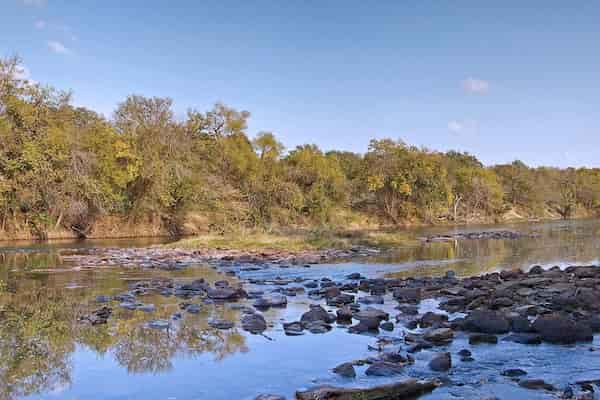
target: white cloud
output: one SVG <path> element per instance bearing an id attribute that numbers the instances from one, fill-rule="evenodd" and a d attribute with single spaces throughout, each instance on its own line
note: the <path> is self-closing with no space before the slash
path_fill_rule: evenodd
<path id="1" fill-rule="evenodd" d="M 447 126 L 448 129 L 451 133 L 456 134 L 460 134 L 464 128 L 463 124 L 457 121 L 450 121 Z"/>
<path id="2" fill-rule="evenodd" d="M 48 48 L 53 52 L 59 54 L 69 54 L 72 52 L 60 42 L 56 41 L 48 41 L 47 44 Z"/>
<path id="3" fill-rule="evenodd" d="M 42 29 L 46 28 L 47 25 L 46 21 L 42 20 L 37 20 L 39 21 L 36 21 L 34 25 L 35 25 L 36 28 L 41 30 Z"/>
<path id="4" fill-rule="evenodd" d="M 42 7 L 46 5 L 47 4 L 47 0 L 20 0 L 23 5 L 27 6 L 31 6 Z"/>
<path id="5" fill-rule="evenodd" d="M 462 82 L 463 89 L 468 93 L 477 94 L 484 94 L 488 92 L 490 87 L 489 82 L 478 78 L 469 77 Z"/>

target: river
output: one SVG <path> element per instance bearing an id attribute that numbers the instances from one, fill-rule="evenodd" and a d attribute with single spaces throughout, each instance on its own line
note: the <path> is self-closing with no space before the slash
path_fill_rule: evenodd
<path id="1" fill-rule="evenodd" d="M 292 399 L 295 390 L 322 384 L 345 386 L 370 386 L 402 378 L 368 377 L 363 374 L 364 367 L 357 368 L 358 377 L 350 381 L 332 374 L 331 369 L 340 363 L 371 356 L 370 346 L 376 343 L 375 336 L 349 334 L 342 325 L 325 334 L 307 334 L 297 337 L 285 336 L 281 322 L 297 320 L 313 301 L 303 294 L 288 298 L 287 308 L 267 310 L 264 314 L 270 325 L 264 335 L 252 335 L 238 328 L 220 330 L 210 327 L 208 321 L 219 318 L 239 322 L 240 310 L 227 304 L 203 304 L 200 314 L 183 314 L 175 329 L 159 330 L 147 327 L 150 320 L 168 320 L 180 310 L 181 299 L 153 294 L 144 296 L 144 303 L 156 306 L 153 312 L 133 311 L 116 307 L 107 324 L 94 326 L 80 322 L 79 317 L 97 306 L 96 297 L 127 292 L 130 282 L 164 276 L 184 283 L 202 277 L 209 282 L 226 279 L 234 283 L 240 280 L 281 278 L 320 279 L 324 277 L 338 280 L 356 271 L 367 277 L 399 277 L 441 275 L 452 269 L 459 276 L 477 275 L 506 269 L 598 264 L 600 257 L 600 220 L 577 220 L 487 227 L 451 228 L 429 228 L 410 231 L 414 237 L 457 230 L 508 229 L 524 232 L 531 235 L 512 240 L 482 240 L 429 243 L 398 249 L 385 255 L 355 262 L 243 271 L 233 277 L 207 265 L 193 265 L 177 271 L 114 267 L 81 268 L 62 261 L 61 250 L 76 252 L 92 247 L 134 247 L 158 244 L 163 240 L 126 240 L 62 241 L 46 243 L 0 242 L 0 399 L 110 399 L 213 400 L 252 399 L 260 393 L 277 393 Z M 522 368 L 560 387 L 576 379 L 600 379 L 600 352 L 586 351 L 590 344 L 567 347 L 550 345 L 528 346 L 508 344 L 499 347 L 489 346 L 477 349 L 476 363 L 458 363 L 446 378 L 461 384 L 445 386 L 424 397 L 430 399 L 473 398 L 556 398 L 548 392 L 524 390 L 498 374 L 501 368 Z M 427 377 L 436 375 L 427 369 L 427 351 L 417 354 L 415 364 L 406 370 L 406 376 Z M 465 339 L 459 337 L 448 348 L 452 353 L 468 346 Z M 381 308 L 393 314 L 394 304 L 387 301 Z M 399 323 L 393 332 L 385 335 L 399 335 L 403 328 Z M 422 309 L 436 307 L 430 302 L 421 305 Z M 600 345 L 600 338 L 595 337 L 593 345 Z"/>

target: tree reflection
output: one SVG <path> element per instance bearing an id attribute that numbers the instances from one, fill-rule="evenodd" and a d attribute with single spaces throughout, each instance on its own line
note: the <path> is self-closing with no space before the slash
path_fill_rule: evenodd
<path id="1" fill-rule="evenodd" d="M 156 295 L 143 297 L 143 301 L 158 305 L 155 313 L 148 313 L 120 309 L 116 303 L 112 303 L 113 315 L 106 325 L 93 326 L 80 321 L 80 317 L 100 306 L 94 302 L 96 295 L 106 292 L 106 286 L 112 286 L 112 290 L 118 293 L 126 288 L 126 283 L 112 275 L 100 283 L 92 272 L 52 274 L 16 274 L 2 268 L 2 279 L 5 284 L 0 287 L 0 400 L 11 400 L 30 395 L 47 392 L 70 385 L 73 366 L 70 358 L 78 346 L 83 346 L 97 354 L 112 357 L 130 373 L 159 373 L 171 370 L 174 357 L 195 357 L 205 354 L 212 354 L 219 360 L 232 353 L 247 351 L 244 336 L 236 330 L 219 331 L 208 326 L 208 318 L 220 318 L 235 321 L 239 319 L 238 312 L 221 306 L 205 305 L 200 315 L 185 315 L 168 330 L 157 330 L 146 327 L 150 319 L 168 319 L 179 310 L 176 299 Z M 66 290 L 64 286 L 74 281 L 75 277 L 80 289 Z"/>

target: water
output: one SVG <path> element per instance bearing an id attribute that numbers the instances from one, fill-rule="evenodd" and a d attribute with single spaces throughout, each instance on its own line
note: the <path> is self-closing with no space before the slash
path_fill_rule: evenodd
<path id="1" fill-rule="evenodd" d="M 0 399 L 118 399 L 213 400 L 252 399 L 259 393 L 278 393 L 292 398 L 295 390 L 321 384 L 367 386 L 388 382 L 392 379 L 365 377 L 363 367 L 357 368 L 358 378 L 351 382 L 334 376 L 330 370 L 340 363 L 375 355 L 367 346 L 376 344 L 376 337 L 348 334 L 343 327 L 336 327 L 328 334 L 286 337 L 280 322 L 297 320 L 312 302 L 304 295 L 288 298 L 288 307 L 264 312 L 270 326 L 264 336 L 247 334 L 238 327 L 227 331 L 213 329 L 208 324 L 209 319 L 218 318 L 239 322 L 240 312 L 226 305 L 204 305 L 200 314 L 186 314 L 167 331 L 147 328 L 148 320 L 168 319 L 179 310 L 180 299 L 155 295 L 143 296 L 139 300 L 156 306 L 156 312 L 147 313 L 122 309 L 113 304 L 114 312 L 106 325 L 92 326 L 78 322 L 79 316 L 99 307 L 95 302 L 96 295 L 112 295 L 126 291 L 129 282 L 152 277 L 170 277 L 182 282 L 202 277 L 210 282 L 253 278 L 298 277 L 343 279 L 349 272 L 359 272 L 369 277 L 384 276 L 439 275 L 450 269 L 464 276 L 517 267 L 526 269 L 537 263 L 547 267 L 597 263 L 600 256 L 600 220 L 493 226 L 537 234 L 537 236 L 503 241 L 489 240 L 426 244 L 399 249 L 390 255 L 360 262 L 242 272 L 238 278 L 227 276 L 206 265 L 198 265 L 176 272 L 110 267 L 90 269 L 64 263 L 57 250 L 104 246 L 144 246 L 158 242 L 145 240 L 78 242 L 63 241 L 48 244 L 0 243 Z M 477 362 L 456 364 L 447 378 L 463 386 L 452 385 L 440 388 L 425 398 L 446 399 L 461 397 L 477 399 L 495 396 L 502 398 L 551 398 L 548 393 L 524 390 L 498 374 L 504 368 L 522 368 L 530 371 L 530 377 L 542 378 L 558 386 L 581 379 L 600 379 L 600 352 L 588 352 L 590 344 L 574 347 L 503 344 L 500 352 L 497 346 L 479 346 L 473 350 Z M 417 354 L 416 363 L 406 369 L 405 376 L 423 377 L 434 376 L 426 366 L 432 353 L 425 351 Z M 468 346 L 466 337 L 460 336 L 448 347 L 452 353 Z M 414 236 L 448 231 L 447 227 L 412 231 Z M 394 315 L 394 304 L 387 295 L 384 309 Z M 399 325 L 390 335 L 400 335 Z M 475 231 L 491 227 L 469 227 Z"/>

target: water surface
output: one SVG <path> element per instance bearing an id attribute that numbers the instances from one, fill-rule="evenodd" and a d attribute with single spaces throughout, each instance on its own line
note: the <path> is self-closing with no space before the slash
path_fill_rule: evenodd
<path id="1" fill-rule="evenodd" d="M 218 318 L 239 322 L 240 312 L 229 305 L 203 304 L 201 314 L 185 314 L 167 330 L 150 329 L 147 321 L 158 319 L 170 320 L 179 310 L 180 299 L 155 295 L 143 296 L 143 303 L 156 305 L 156 311 L 149 313 L 122 309 L 113 303 L 114 313 L 105 326 L 91 326 L 77 321 L 80 316 L 100 306 L 95 300 L 97 295 L 113 295 L 127 291 L 130 282 L 157 277 L 167 277 L 182 282 L 202 277 L 210 282 L 227 279 L 235 283 L 240 279 L 287 277 L 343 279 L 348 273 L 359 272 L 366 276 L 399 277 L 442 274 L 451 269 L 464 276 L 514 268 L 527 268 L 537 264 L 547 267 L 597 263 L 600 256 L 600 220 L 584 220 L 492 227 L 513 229 L 536 235 L 514 240 L 490 240 L 431 243 L 398 249 L 392 254 L 359 262 L 241 272 L 236 278 L 206 265 L 195 265 L 180 271 L 168 271 L 113 267 L 83 268 L 63 262 L 58 250 L 105 246 L 145 246 L 157 242 L 144 240 L 34 243 L 0 243 L 0 399 L 163 399 L 180 400 L 203 399 L 253 399 L 257 394 L 266 392 L 282 394 L 292 398 L 295 390 L 325 383 L 353 386 L 367 386 L 387 382 L 391 379 L 366 377 L 359 367 L 357 380 L 347 381 L 333 375 L 330 370 L 340 363 L 375 355 L 368 347 L 376 343 L 376 337 L 348 334 L 344 327 L 336 327 L 327 334 L 286 337 L 280 322 L 297 320 L 313 301 L 302 295 L 290 298 L 287 309 L 271 309 L 264 314 L 271 325 L 264 336 L 247 334 L 238 327 L 226 331 L 210 328 L 208 320 Z M 494 346 L 479 346 L 475 352 L 476 363 L 457 363 L 448 378 L 465 385 L 444 387 L 427 396 L 432 399 L 497 397 L 506 398 L 549 398 L 545 392 L 524 391 L 498 374 L 504 368 L 522 368 L 559 386 L 578 379 L 600 379 L 600 352 L 588 352 L 589 344 L 570 347 L 543 345 L 533 347 L 506 343 L 499 352 Z M 425 351 L 418 354 L 416 364 L 406 369 L 406 376 L 435 376 L 425 367 L 432 354 Z M 454 352 L 469 345 L 461 335 L 447 349 Z M 414 237 L 450 230 L 446 228 L 412 230 Z M 383 308 L 395 316 L 394 303 L 388 296 Z M 399 336 L 403 327 L 398 326 L 391 336 Z M 469 230 L 492 229 L 488 227 L 468 227 Z"/>

